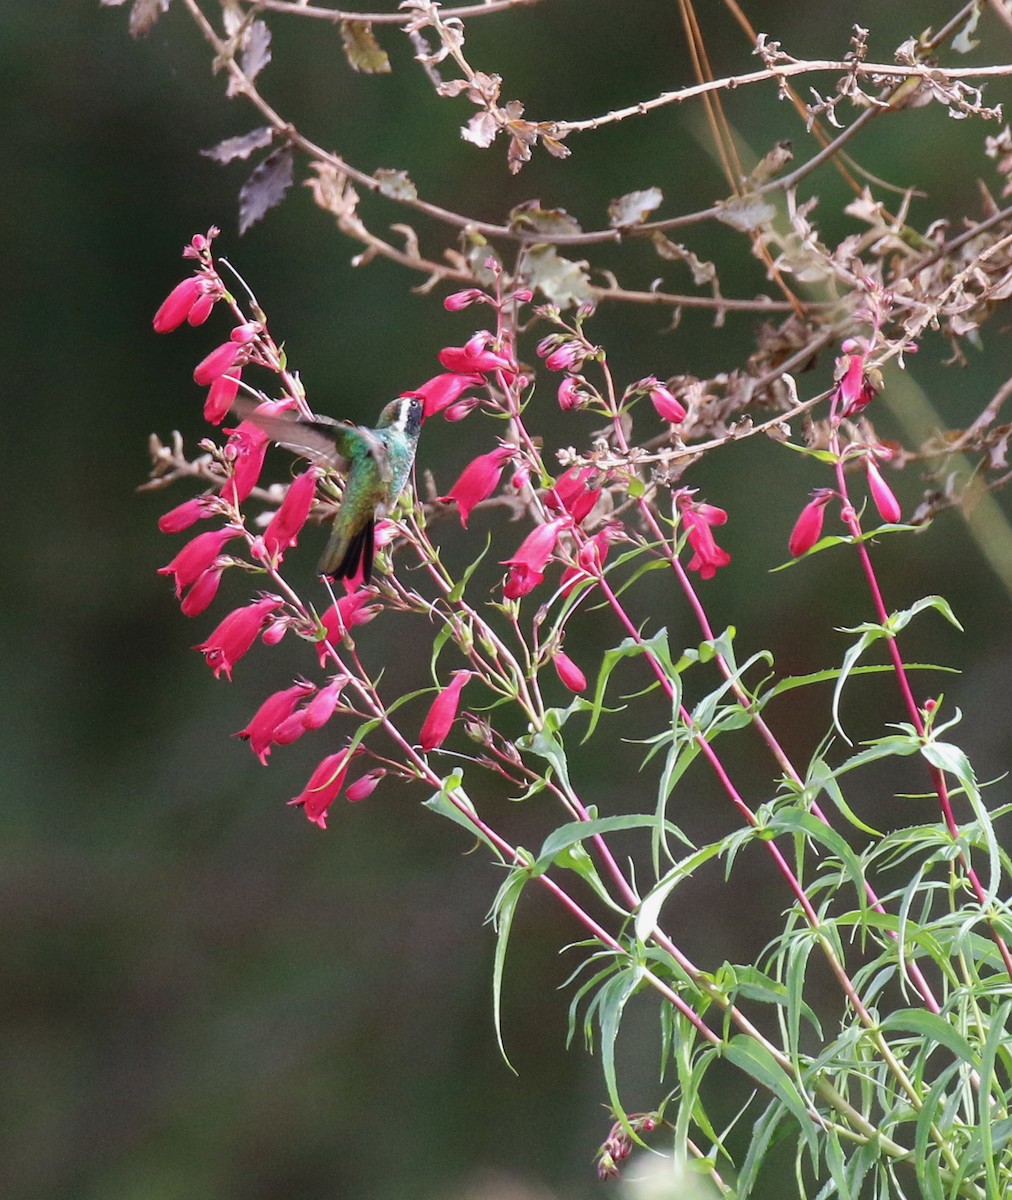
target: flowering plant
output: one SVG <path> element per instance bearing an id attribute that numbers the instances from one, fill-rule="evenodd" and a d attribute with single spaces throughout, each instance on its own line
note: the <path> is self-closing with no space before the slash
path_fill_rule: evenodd
<path id="1" fill-rule="evenodd" d="M 450 480 L 394 486 L 393 456 L 415 450 L 373 428 L 330 425 L 332 438 L 362 441 L 382 488 L 359 515 L 375 532 L 376 563 L 338 583 L 326 575 L 307 592 L 290 572 L 309 521 L 343 519 L 356 501 L 351 472 L 319 449 L 328 432 L 250 288 L 216 257 L 217 229 L 194 237 L 183 252 L 193 268 L 154 315 L 160 334 L 228 312 L 231 332 L 196 365 L 207 422 L 224 428 L 197 459 L 155 440 L 153 486 L 196 477 L 205 489 L 164 514 L 160 528 L 174 536 L 207 522 L 163 567 L 188 618 L 210 608 L 227 573 L 254 583 L 197 647 L 217 678 L 285 640 L 303 642 L 304 675 L 277 679 L 240 734 L 260 762 L 307 735 L 321 747 L 317 764 L 289 802 L 322 830 L 337 824 L 343 802 L 380 803 L 395 785 L 414 785 L 431 812 L 455 822 L 503 869 L 492 912 L 498 941 L 493 982 L 497 1023 L 513 918 L 528 888 L 542 889 L 580 925 L 584 955 L 574 974 L 569 1024 L 598 1046 L 613 1123 L 596 1157 L 601 1178 L 616 1176 L 635 1146 L 667 1147 L 675 1178 L 704 1180 L 708 1195 L 761 1195 L 773 1147 L 791 1145 L 799 1194 L 1000 1197 L 1012 1182 L 1012 1085 L 1005 1031 L 1012 1008 L 1008 858 L 973 767 L 950 733 L 960 716 L 904 656 L 904 631 L 929 613 L 959 627 L 948 602 L 933 593 L 894 608 L 873 558 L 961 498 L 957 485 L 934 488 L 904 510 L 885 475 L 916 460 L 979 451 L 987 486 L 997 486 L 1008 432 L 994 423 L 1008 385 L 967 429 L 912 450 L 879 435 L 874 423 L 887 380 L 938 326 L 960 351 L 1012 289 L 1012 213 L 995 206 L 965 233 L 914 229 L 863 188 L 847 210 L 871 231 L 826 247 L 796 189 L 810 168 L 782 176 L 791 155 L 778 146 L 707 215 L 745 236 L 779 294 L 758 304 L 784 320 L 762 327 L 749 366 L 699 379 L 645 363 L 626 381 L 594 330 L 599 305 L 643 298 L 558 251 L 609 240 L 534 202 L 514 208 L 505 226 L 467 226 L 449 266 L 424 258 L 413 235 L 404 252 L 366 228 L 352 182 L 427 212 L 406 175 L 366 175 L 319 149 L 269 107 L 254 84 L 269 57 L 265 12 L 315 12 L 301 4 L 225 5 L 219 34 L 197 0 L 181 0 L 237 86 L 271 121 L 220 159 L 242 157 L 283 137 L 243 188 L 244 226 L 282 195 L 297 151 L 311 151 L 313 194 L 369 257 L 386 256 L 451 286 L 444 310 L 478 317 L 476 331 L 433 355 L 443 370 L 401 394 L 421 405 L 423 447 L 435 428 L 466 419 L 487 431 L 483 449 Z M 818 485 L 784 534 L 788 563 L 831 552 L 851 555 L 867 588 L 867 606 L 841 658 L 798 674 L 780 674 L 766 650 L 740 656 L 736 628 L 714 624 L 707 588 L 736 569 L 748 508 L 700 483 L 699 462 L 762 433 L 804 460 Z M 871 117 L 904 108 L 920 90 L 959 117 L 995 118 L 960 72 L 928 65 L 941 48 L 968 38 L 980 8 L 969 4 L 941 30 L 897 50 L 898 66 L 867 62 L 867 31 L 856 27 L 835 97 L 800 106 L 824 142 L 815 165 L 832 157 Z M 414 2 L 398 18 L 442 98 L 464 97 L 477 108 L 463 136 L 484 149 L 502 135 L 514 174 L 541 148 L 562 159 L 568 135 L 631 118 L 648 102 L 586 122 L 527 121 L 518 102 L 500 103 L 501 78 L 473 69 L 464 53 L 463 18 Z M 763 855 L 786 916 L 757 961 L 701 963 L 687 951 L 676 901 L 720 862 L 732 892 L 745 850 Z M 664 261 L 687 264 L 710 297 L 649 294 L 676 309 L 703 299 L 717 320 L 754 307 L 722 295 L 715 269 L 664 232 L 689 220 L 648 221 L 664 197 L 651 188 L 614 201 L 608 235 L 646 241 Z M 616 1042 L 630 1000 L 643 992 L 655 997 L 662 1036 L 661 1083 L 648 1111 L 627 1111 Z M 398 695 L 385 684 L 382 646 L 365 653 L 354 630 L 370 621 L 390 626 L 424 617 L 433 687 Z M 591 752 L 621 707 L 645 748 L 630 803 L 594 804 Z M 882 677 L 898 692 L 896 721 L 855 747 L 842 707 L 861 677 Z M 895 759 L 919 805 L 916 820 L 883 828 L 858 781 Z M 520 845 L 486 798 L 491 783 L 558 816 L 536 849 Z M 783 698 L 805 688 L 824 705 L 825 727 L 800 754 L 778 725 Z M 703 841 L 685 830 L 700 777 L 711 779 L 732 820 L 724 834 Z M 341 16 L 346 51 L 357 70 L 383 70 L 372 23 Z M 815 71 L 757 34 L 758 83 Z M 713 1080 L 726 1063 L 752 1089 L 734 1120 L 719 1119 Z M 802 395 L 795 375 L 826 347 L 836 347 L 830 386 Z M 768 757 L 769 777 L 740 777 L 733 745 L 750 735 Z M 264 480 L 272 441 L 301 456 L 287 484 Z M 549 449 L 539 423 L 547 410 L 572 422 L 572 444 Z M 443 533 L 459 521 L 469 560 L 451 570 Z M 837 129 L 845 100 L 862 113 L 834 139 L 819 121 Z M 1008 173 L 1008 130 L 986 144 Z M 476 511 L 493 513 L 485 548 L 471 525 Z M 664 578 L 663 620 L 648 598 L 658 576 Z M 831 1000 L 813 982 L 818 966 L 832 983 Z"/>

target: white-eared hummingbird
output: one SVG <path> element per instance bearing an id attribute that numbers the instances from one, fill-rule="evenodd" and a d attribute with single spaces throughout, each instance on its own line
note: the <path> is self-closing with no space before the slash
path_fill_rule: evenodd
<path id="1" fill-rule="evenodd" d="M 395 399 L 384 407 L 374 429 L 319 416 L 308 418 L 289 412 L 266 415 L 251 408 L 248 401 L 239 401 L 235 406 L 243 417 L 263 429 L 276 443 L 316 463 L 342 472 L 345 476 L 343 495 L 330 538 L 317 568 L 320 574 L 342 579 L 355 578 L 361 566 L 362 583 L 369 583 L 373 563 L 375 522 L 391 511 L 408 481 L 424 415 L 424 403 L 420 398 L 412 396 Z"/>

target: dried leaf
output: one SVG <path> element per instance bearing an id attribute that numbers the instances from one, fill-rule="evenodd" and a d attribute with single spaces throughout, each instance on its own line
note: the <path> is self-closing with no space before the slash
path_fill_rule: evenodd
<path id="1" fill-rule="evenodd" d="M 976 29 L 980 18 L 983 5 L 976 5 L 971 11 L 966 23 L 956 36 L 951 43 L 951 47 L 956 53 L 965 54 L 976 48 L 980 44 L 979 40 L 974 40 L 972 36 Z"/>
<path id="2" fill-rule="evenodd" d="M 460 95 L 469 89 L 470 85 L 469 81 L 465 79 L 457 79 L 455 80 L 442 82 L 436 87 L 436 91 L 440 96 L 453 98 Z"/>
<path id="3" fill-rule="evenodd" d="M 663 194 L 659 188 L 653 187 L 628 193 L 611 202 L 608 209 L 609 221 L 612 228 L 624 229 L 640 224 L 663 202 Z"/>
<path id="4" fill-rule="evenodd" d="M 128 26 L 130 35 L 136 38 L 147 34 L 158 19 L 160 15 L 168 10 L 170 0 L 133 0 Z M 122 5 L 127 0 L 99 0 L 103 6 L 117 7 Z"/>
<path id="5" fill-rule="evenodd" d="M 514 207 L 509 214 L 510 228 L 516 231 L 530 231 L 553 235 L 562 235 L 577 234 L 581 232 L 580 224 L 562 208 L 543 208 L 539 200 L 532 199 Z"/>
<path id="6" fill-rule="evenodd" d="M 412 201 L 417 199 L 418 195 L 416 187 L 413 182 L 405 171 L 381 168 L 374 171 L 373 178 L 379 183 L 379 191 L 384 195 L 392 199 L 402 201 Z"/>
<path id="7" fill-rule="evenodd" d="M 674 243 L 658 230 L 652 233 L 651 238 L 659 257 L 671 261 L 680 261 L 686 263 L 692 273 L 693 281 L 696 286 L 702 286 L 713 283 L 717 278 L 715 264 L 710 261 L 701 260 L 697 255 L 682 244 Z"/>
<path id="8" fill-rule="evenodd" d="M 281 201 L 293 181 L 293 154 L 290 146 L 286 145 L 274 151 L 258 164 L 244 184 L 239 194 L 239 231 L 241 235 Z"/>
<path id="9" fill-rule="evenodd" d="M 261 20 L 254 20 L 249 27 L 244 41 L 240 64 L 244 74 L 251 82 L 271 60 L 271 33 L 266 23 Z"/>
<path id="10" fill-rule="evenodd" d="M 593 291 L 586 269 L 588 264 L 584 261 L 577 262 L 560 257 L 553 246 L 538 245 L 529 248 L 524 258 L 523 275 L 530 287 L 539 289 L 550 303 L 555 304 L 561 309 L 581 304 L 592 299 Z"/>
<path id="11" fill-rule="evenodd" d="M 501 262 L 485 237 L 474 229 L 466 229 L 461 232 L 460 241 L 464 260 L 478 284 L 484 287 L 492 287 L 496 284 L 497 271 L 501 270 Z M 494 266 L 489 266 L 490 261 Z"/>
<path id="12" fill-rule="evenodd" d="M 481 111 L 472 116 L 465 126 L 461 127 L 461 137 L 466 140 L 482 148 L 487 148 L 492 142 L 498 132 L 499 127 L 492 113 L 487 111 Z"/>
<path id="13" fill-rule="evenodd" d="M 760 161 L 747 177 L 746 187 L 750 189 L 759 187 L 774 177 L 793 160 L 793 152 L 791 142 L 786 140 L 777 143 Z"/>
<path id="14" fill-rule="evenodd" d="M 269 146 L 273 140 L 274 132 L 270 126 L 255 129 L 243 135 L 225 139 L 216 146 L 200 151 L 201 155 L 223 164 L 239 159 L 247 159 L 252 152 Z"/>
<path id="15" fill-rule="evenodd" d="M 774 205 L 762 197 L 750 194 L 733 198 L 717 203 L 715 214 L 718 220 L 743 232 L 754 232 L 768 229 L 776 213 Z"/>
<path id="16" fill-rule="evenodd" d="M 342 20 L 341 27 L 343 46 L 348 62 L 354 70 L 364 73 L 389 73 L 391 69 L 388 56 L 377 41 L 373 33 L 371 22 L 358 20 Z"/>

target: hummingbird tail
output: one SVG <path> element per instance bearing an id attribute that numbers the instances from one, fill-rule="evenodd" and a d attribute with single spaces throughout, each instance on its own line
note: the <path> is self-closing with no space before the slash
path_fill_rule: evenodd
<path id="1" fill-rule="evenodd" d="M 318 573 L 338 579 L 354 579 L 361 565 L 361 582 L 363 586 L 370 582 L 374 555 L 374 537 L 375 521 L 369 520 L 347 540 L 337 534 L 332 537 L 331 542 L 327 547 L 318 567 Z"/>

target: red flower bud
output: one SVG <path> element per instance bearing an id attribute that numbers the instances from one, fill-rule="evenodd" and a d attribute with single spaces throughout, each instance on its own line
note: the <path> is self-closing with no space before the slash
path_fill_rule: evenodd
<path id="1" fill-rule="evenodd" d="M 153 319 L 154 332 L 165 333 L 173 331 L 184 322 L 202 291 L 202 282 L 199 276 L 194 275 L 180 282 L 169 294 L 158 309 Z"/>
<path id="2" fill-rule="evenodd" d="M 825 506 L 835 493 L 830 489 L 817 489 L 803 509 L 796 522 L 789 539 L 789 549 L 792 556 L 799 557 L 812 548 L 821 537 Z"/>
<path id="3" fill-rule="evenodd" d="M 241 348 L 235 342 L 229 341 L 218 346 L 200 362 L 193 372 L 194 381 L 199 385 L 206 386 L 210 384 L 235 364 L 241 352 Z"/>
<path id="4" fill-rule="evenodd" d="M 880 473 L 874 460 L 869 457 L 865 461 L 868 477 L 869 486 L 875 506 L 883 520 L 890 523 L 898 523 L 901 519 L 902 513 L 900 505 L 892 491 Z"/>
<path id="5" fill-rule="evenodd" d="M 419 736 L 419 744 L 425 753 L 441 746 L 447 737 L 458 710 L 461 690 L 473 673 L 468 670 L 459 670 L 454 672 L 453 677 L 449 685 L 437 694 L 423 723 Z"/>
<path id="6" fill-rule="evenodd" d="M 659 385 L 650 389 L 649 395 L 655 410 L 661 419 L 673 424 L 681 422 L 686 417 L 686 411 L 684 407 L 668 388 Z"/>
<path id="7" fill-rule="evenodd" d="M 553 664 L 562 683 L 572 692 L 579 693 L 586 690 L 587 682 L 585 675 L 569 656 L 560 650 L 553 658 Z"/>

